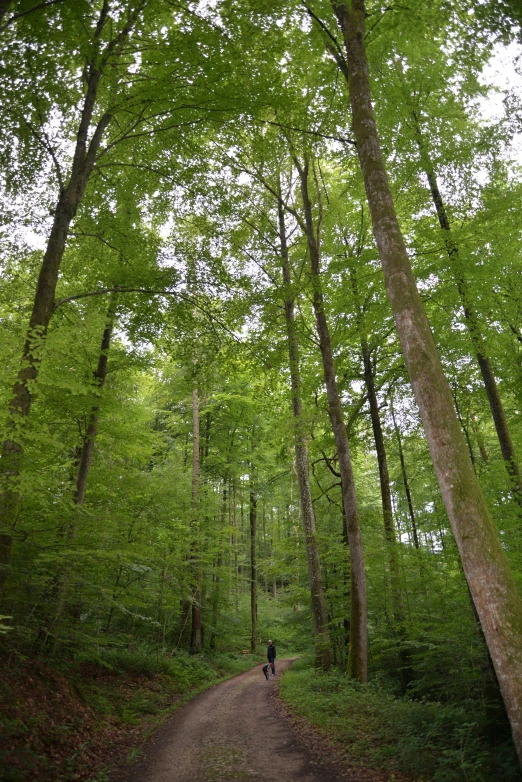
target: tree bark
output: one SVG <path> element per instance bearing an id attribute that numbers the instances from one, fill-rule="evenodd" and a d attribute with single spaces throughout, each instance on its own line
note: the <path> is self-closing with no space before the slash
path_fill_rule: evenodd
<path id="1" fill-rule="evenodd" d="M 460 410 L 460 407 L 458 402 L 457 391 L 455 387 L 452 395 L 455 408 L 455 411 L 467 444 L 471 462 L 475 470 L 475 457 L 471 440 L 469 434 L 468 428 L 465 424 Z"/>
<path id="2" fill-rule="evenodd" d="M 294 423 L 294 445 L 303 530 L 304 534 L 312 608 L 313 625 L 314 629 L 316 664 L 327 670 L 331 665 L 330 652 L 330 642 L 316 532 L 315 519 L 310 484 L 308 451 L 305 428 L 302 412 L 299 350 L 295 325 L 295 309 L 286 232 L 284 208 L 280 202 L 278 208 L 280 250 L 285 296 L 284 306 L 291 384 L 291 400 Z M 273 587 L 273 597 L 277 598 L 277 586 L 274 578 Z"/>
<path id="3" fill-rule="evenodd" d="M 300 178 L 305 219 L 306 235 L 310 258 L 313 289 L 313 305 L 320 345 L 324 377 L 327 393 L 329 415 L 336 445 L 341 481 L 342 498 L 346 520 L 351 562 L 351 605 L 350 646 L 348 658 L 348 671 L 350 676 L 362 682 L 367 682 L 367 615 L 366 584 L 363 549 L 356 495 L 349 445 L 336 378 L 329 328 L 326 316 L 320 274 L 320 218 L 315 233 L 312 208 L 308 190 L 309 167 L 308 160 L 302 166 L 298 160 L 294 159 Z"/>
<path id="4" fill-rule="evenodd" d="M 253 477 L 250 478 L 250 507 L 249 511 L 250 529 L 250 574 L 251 620 L 251 642 L 250 646 L 252 654 L 256 651 L 257 643 L 257 565 L 256 546 L 257 524 L 257 499 L 254 487 Z"/>
<path id="5" fill-rule="evenodd" d="M 416 132 L 416 137 L 420 152 L 423 169 L 427 177 L 430 191 L 440 226 L 444 234 L 446 251 L 455 280 L 467 328 L 475 353 L 483 381 L 491 412 L 506 469 L 509 474 L 514 496 L 518 504 L 522 507 L 522 476 L 511 437 L 504 409 L 493 370 L 481 330 L 478 316 L 470 300 L 469 287 L 463 271 L 458 246 L 451 233 L 451 226 L 445 205 L 438 184 L 437 178 L 423 138 L 417 116 L 413 114 Z"/>
<path id="6" fill-rule="evenodd" d="M 267 563 L 268 557 L 267 535 L 266 528 L 266 504 L 263 498 L 262 513 L 262 524 L 263 546 L 263 573 L 264 589 L 265 593 L 268 593 Z"/>
<path id="7" fill-rule="evenodd" d="M 236 614 L 239 614 L 239 593 L 240 589 L 239 574 L 238 549 L 238 535 L 237 512 L 236 489 L 236 484 L 235 479 L 233 479 L 232 488 L 233 493 L 232 504 L 233 547 L 234 569 L 234 582 L 235 606 Z"/>
<path id="8" fill-rule="evenodd" d="M 350 9 L 344 0 L 330 0 L 342 31 L 347 53 L 348 78 L 353 126 L 376 241 L 389 297 L 406 364 L 425 430 L 435 471 L 469 585 L 494 665 L 511 724 L 516 751 L 522 764 L 522 603 L 505 554 L 480 489 L 455 412 L 450 391 L 416 284 L 398 222 L 383 159 L 372 105 L 364 40 L 365 28 L 365 0 L 353 0 Z"/>

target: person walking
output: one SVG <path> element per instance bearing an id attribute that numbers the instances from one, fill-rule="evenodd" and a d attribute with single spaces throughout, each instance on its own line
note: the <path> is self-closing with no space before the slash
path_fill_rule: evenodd
<path id="1" fill-rule="evenodd" d="M 272 640 L 268 640 L 267 657 L 269 663 L 270 663 L 272 670 L 272 676 L 275 676 L 275 666 L 276 652 L 276 648 Z"/>

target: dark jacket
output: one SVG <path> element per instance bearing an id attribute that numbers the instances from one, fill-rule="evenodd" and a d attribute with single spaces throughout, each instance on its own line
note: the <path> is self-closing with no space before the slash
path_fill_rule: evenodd
<path id="1" fill-rule="evenodd" d="M 274 644 L 270 644 L 272 645 L 268 645 L 267 652 L 267 658 L 269 662 L 274 661 L 276 658 L 276 648 Z"/>

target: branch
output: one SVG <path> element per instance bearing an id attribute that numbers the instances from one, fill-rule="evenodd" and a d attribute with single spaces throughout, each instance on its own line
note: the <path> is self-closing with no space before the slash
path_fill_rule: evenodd
<path id="1" fill-rule="evenodd" d="M 229 158 L 232 162 L 235 165 L 261 183 L 272 195 L 283 208 L 286 211 L 294 217 L 302 231 L 306 232 L 306 227 L 302 219 L 297 210 L 289 206 L 288 204 L 281 196 L 259 172 L 249 170 L 244 164 L 233 159 Z"/>
<path id="2" fill-rule="evenodd" d="M 59 162 L 53 149 L 42 126 L 42 132 L 41 136 L 28 119 L 23 116 L 22 118 L 26 125 L 37 141 L 47 152 L 50 156 L 53 162 L 55 168 L 59 186 L 62 192 L 64 188 L 64 184 L 60 167 Z"/>
<path id="3" fill-rule="evenodd" d="M 335 47 L 336 53 L 335 58 L 339 57 L 344 63 L 344 66 L 347 67 L 345 58 L 343 54 L 342 49 L 335 36 L 331 32 L 324 22 L 317 16 L 307 4 L 305 0 L 301 0 L 302 5 L 304 6 L 307 12 L 312 19 L 314 21 L 320 26 L 323 31 L 331 41 L 331 45 Z"/>
<path id="4" fill-rule="evenodd" d="M 43 2 L 25 11 L 21 12 L 15 14 L 2 25 L 0 27 L 0 33 L 4 31 L 11 24 L 18 19 L 28 15 L 34 12 L 59 3 L 64 2 L 64 0 L 48 0 L 45 2 Z"/>
<path id="5" fill-rule="evenodd" d="M 322 459 L 317 461 L 322 461 L 323 459 L 332 474 L 336 477 L 341 478 L 341 473 L 336 471 L 333 467 L 332 468 L 331 462 L 333 462 L 336 457 L 332 457 L 331 459 L 327 457 L 323 450 L 321 448 Z"/>
<path id="6" fill-rule="evenodd" d="M 176 291 L 171 291 L 164 289 L 160 290 L 141 288 L 130 288 L 113 287 L 109 288 L 104 288 L 97 291 L 89 292 L 75 295 L 58 300 L 54 306 L 54 311 L 64 304 L 81 299 L 105 294 L 114 292 L 123 293 L 130 293 L 134 292 L 147 294 L 153 296 L 176 296 L 189 303 L 205 315 L 212 326 L 216 324 L 231 337 L 236 343 L 246 347 L 248 351 L 257 358 L 262 360 L 261 356 L 256 353 L 249 345 L 234 334 L 234 333 L 221 319 L 217 318 L 215 312 L 210 312 L 198 301 L 193 297 L 182 292 Z"/>
<path id="7" fill-rule="evenodd" d="M 145 293 L 151 295 L 166 295 L 177 296 L 191 303 L 194 303 L 192 297 L 177 291 L 147 289 L 145 288 L 129 288 L 114 287 L 110 288 L 105 288 L 90 292 L 78 294 L 61 299 L 56 302 L 54 306 L 54 311 L 64 304 L 81 299 L 96 296 L 103 295 L 114 292 L 123 293 L 132 292 Z"/>
<path id="8" fill-rule="evenodd" d="M 283 129 L 289 130 L 305 134 L 317 136 L 324 139 L 333 140 L 355 146 L 356 144 L 355 140 L 341 136 L 330 135 L 328 134 L 323 134 L 318 131 L 312 130 L 308 130 L 268 120 L 261 120 L 263 123 Z"/>

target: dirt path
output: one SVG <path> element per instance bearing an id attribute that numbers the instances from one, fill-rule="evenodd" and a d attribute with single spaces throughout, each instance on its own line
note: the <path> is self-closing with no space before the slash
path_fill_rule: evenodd
<path id="1" fill-rule="evenodd" d="M 316 761 L 275 707 L 274 700 L 276 683 L 281 672 L 291 664 L 289 660 L 277 661 L 277 676 L 266 681 L 259 666 L 228 681 L 213 687 L 183 706 L 151 740 L 146 746 L 144 755 L 123 778 L 121 782 L 232 782 L 236 780 L 257 780 L 261 782 L 336 782 L 347 777 L 332 768 Z"/>

